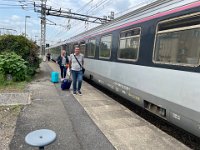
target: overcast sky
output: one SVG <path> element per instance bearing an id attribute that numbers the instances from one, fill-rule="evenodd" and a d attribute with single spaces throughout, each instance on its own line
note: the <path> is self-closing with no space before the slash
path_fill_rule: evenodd
<path id="1" fill-rule="evenodd" d="M 40 35 L 40 14 L 34 12 L 33 2 L 35 1 L 37 5 L 40 4 L 40 0 L 4 0 L 0 0 L 0 28 L 14 29 L 15 31 L 9 30 L 9 32 L 13 34 L 21 34 L 25 32 L 25 16 L 30 16 L 30 18 L 27 18 L 27 30 L 28 38 L 35 40 L 37 40 L 39 45 Z M 47 7 L 51 6 L 58 9 L 61 8 L 64 10 L 68 11 L 69 9 L 73 12 L 84 14 L 101 17 L 110 15 L 110 11 L 114 11 L 116 17 L 120 16 L 136 8 L 156 0 L 47 0 Z M 94 24 L 90 23 L 86 24 L 83 22 L 75 20 L 57 17 L 47 16 L 47 23 L 53 24 L 52 22 L 57 24 L 56 26 L 47 24 L 46 37 L 46 43 L 49 43 L 51 45 L 56 43 L 60 41 L 63 41 L 73 36 L 85 31 L 98 25 L 99 24 Z M 8 30 L 0 29 L 2 35 L 8 31 Z"/>

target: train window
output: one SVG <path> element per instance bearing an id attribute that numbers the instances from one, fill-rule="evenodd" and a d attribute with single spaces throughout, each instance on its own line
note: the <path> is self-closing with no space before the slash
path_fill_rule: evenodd
<path id="1" fill-rule="evenodd" d="M 101 38 L 100 47 L 99 54 L 100 58 L 106 58 L 106 59 L 110 58 L 111 54 L 111 49 L 112 35 L 105 35 L 107 36 L 102 36 Z"/>
<path id="2" fill-rule="evenodd" d="M 94 57 L 95 56 L 96 44 L 96 40 L 95 39 L 91 39 L 88 41 L 87 50 L 87 56 L 90 57 Z"/>
<path id="3" fill-rule="evenodd" d="M 199 62 L 200 50 L 200 14 L 193 14 L 191 15 L 183 16 L 176 19 L 173 19 L 159 23 L 157 28 L 157 32 L 154 50 L 153 60 L 157 63 L 161 63 L 178 65 L 189 66 L 198 66 Z"/>
<path id="4" fill-rule="evenodd" d="M 80 48 L 81 53 L 85 55 L 85 48 L 86 48 L 85 44 L 82 44 L 81 43 Z"/>
<path id="5" fill-rule="evenodd" d="M 140 43 L 140 38 L 141 28 L 136 28 L 134 29 L 123 31 L 120 33 L 120 42 L 118 56 L 119 59 L 128 60 L 136 61 L 138 59 L 138 55 Z"/>

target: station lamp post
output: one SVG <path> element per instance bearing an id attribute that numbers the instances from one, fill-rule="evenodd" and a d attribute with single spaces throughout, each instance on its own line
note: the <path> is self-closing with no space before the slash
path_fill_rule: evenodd
<path id="1" fill-rule="evenodd" d="M 25 16 L 25 38 L 26 36 L 26 22 L 27 18 L 30 18 L 30 16 Z"/>

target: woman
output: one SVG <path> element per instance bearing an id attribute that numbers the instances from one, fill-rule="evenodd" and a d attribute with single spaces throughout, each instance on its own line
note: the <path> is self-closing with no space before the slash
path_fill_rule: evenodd
<path id="1" fill-rule="evenodd" d="M 66 54 L 66 52 L 67 51 L 63 50 L 62 49 L 61 54 L 57 59 L 57 63 L 59 64 L 61 72 L 61 81 L 63 81 L 66 76 L 67 65 L 69 62 L 68 58 Z"/>
<path id="2" fill-rule="evenodd" d="M 73 94 L 76 95 L 78 91 L 79 96 L 80 95 L 82 95 L 81 90 L 83 76 L 83 72 L 82 71 L 84 62 L 84 58 L 83 54 L 80 53 L 80 51 L 79 47 L 76 47 L 75 49 L 75 53 L 71 54 L 69 58 L 69 66 L 71 69 L 72 76 L 73 80 Z M 77 81 L 78 83 L 78 89 L 77 86 Z"/>

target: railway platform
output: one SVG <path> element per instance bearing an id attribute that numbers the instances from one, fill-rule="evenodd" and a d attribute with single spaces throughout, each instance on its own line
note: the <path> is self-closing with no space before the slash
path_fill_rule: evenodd
<path id="1" fill-rule="evenodd" d="M 32 93 L 32 103 L 24 108 L 18 119 L 15 134 L 10 145 L 10 150 L 31 150 L 32 148 L 25 144 L 24 139 L 25 135 L 31 131 L 43 128 L 47 128 L 55 131 L 58 137 L 56 141 L 46 149 L 68 150 L 110 150 L 114 149 L 123 150 L 150 150 L 155 149 L 170 150 L 187 150 L 191 149 L 187 147 L 174 138 L 161 131 L 131 111 L 103 93 L 85 82 L 83 84 L 82 90 L 83 96 L 73 96 L 70 91 L 61 91 L 60 84 L 54 84 L 50 82 L 50 73 L 52 70 L 59 71 L 58 66 L 54 63 L 43 63 L 41 67 L 41 73 L 28 88 Z"/>

